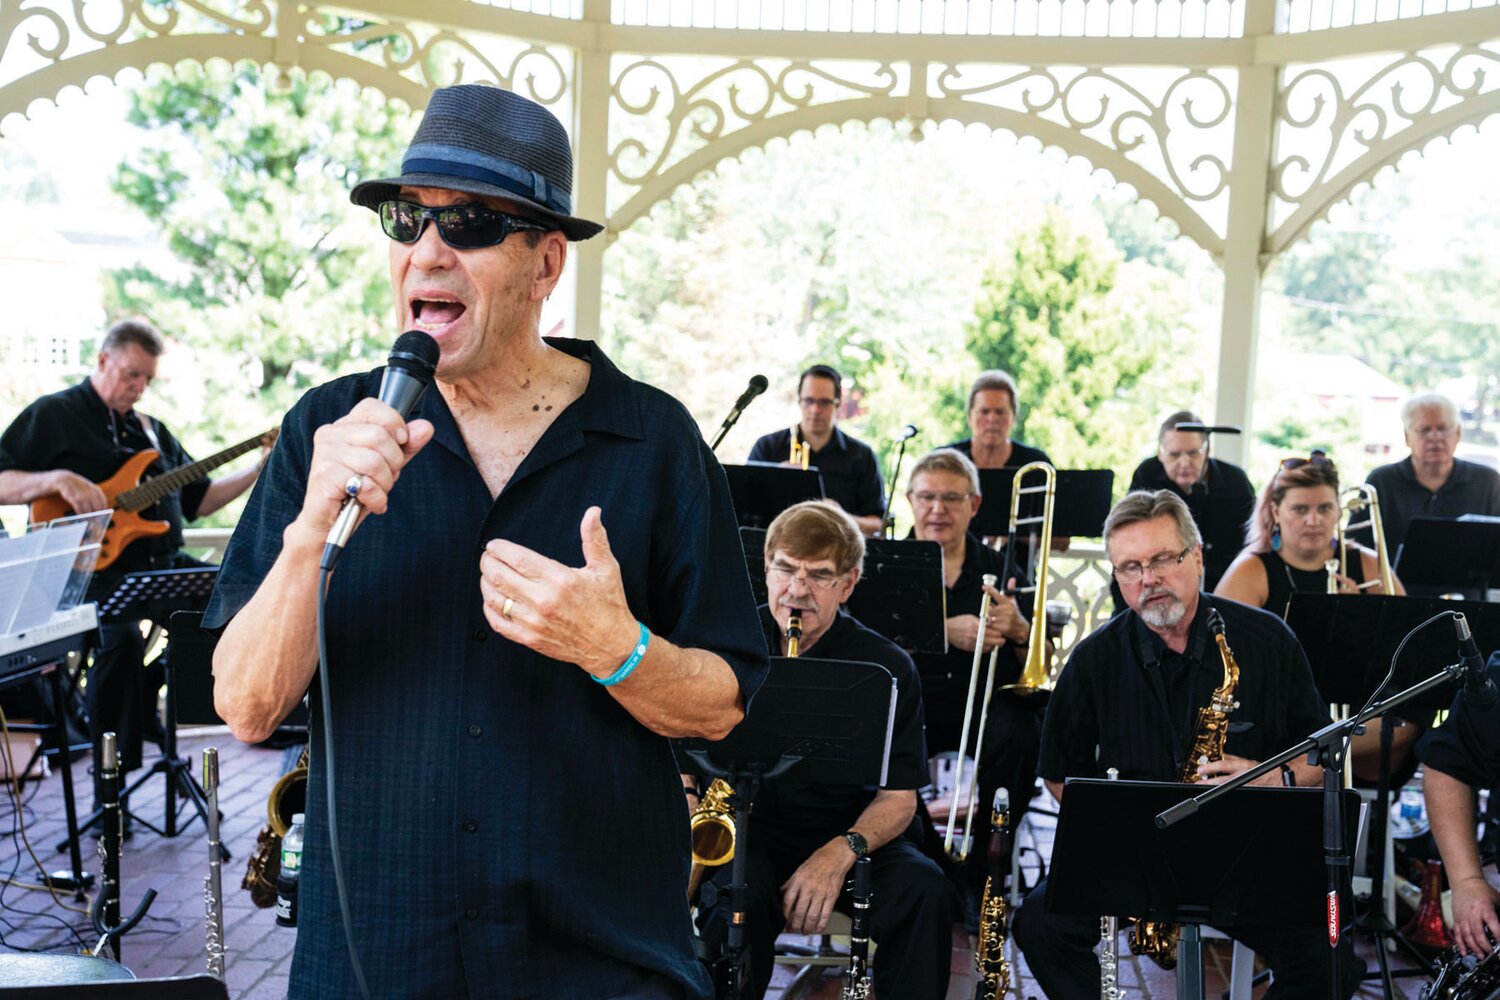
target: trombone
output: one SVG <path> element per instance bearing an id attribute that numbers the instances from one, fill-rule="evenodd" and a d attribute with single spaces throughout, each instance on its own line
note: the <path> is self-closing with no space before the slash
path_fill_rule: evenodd
<path id="1" fill-rule="evenodd" d="M 1050 672 L 1047 661 L 1045 600 L 1056 486 L 1056 471 L 1049 463 L 1034 462 L 1017 469 L 1012 488 L 1008 552 L 1014 553 L 1018 529 L 1023 525 L 1040 524 L 1040 554 L 1037 564 L 1029 641 L 1025 664 L 1017 683 L 1002 687 L 1027 697 L 1051 689 Z M 979 622 L 958 755 L 954 789 L 950 803 L 944 849 L 960 864 L 967 860 L 972 844 L 972 818 L 977 808 L 978 775 L 989 705 L 992 696 L 1000 646 L 991 648 L 974 749 L 974 765 L 966 787 L 964 770 L 990 604 L 988 589 L 996 585 L 998 577 L 986 573 L 979 614 Z M 1044 493 L 1043 510 L 1039 517 L 1020 518 L 1021 495 Z M 955 850 L 954 841 L 960 798 L 966 806 L 963 832 Z M 1042 475 L 1041 485 L 1023 486 L 1023 478 L 1034 473 Z M 1008 555 L 1007 562 L 1013 562 L 1013 555 Z"/>
<path id="2" fill-rule="evenodd" d="M 1366 520 L 1350 523 L 1346 528 L 1341 525 L 1336 529 L 1339 570 L 1340 575 L 1348 577 L 1348 557 L 1344 539 L 1347 533 L 1367 526 L 1371 528 L 1378 565 L 1378 576 L 1376 580 L 1366 581 L 1358 585 L 1362 590 L 1379 584 L 1382 593 L 1389 596 L 1395 594 L 1394 580 L 1384 536 L 1377 491 L 1368 482 L 1342 491 L 1339 498 L 1341 514 L 1345 509 L 1349 512 L 1351 520 L 1362 510 L 1368 509 L 1369 515 Z"/>

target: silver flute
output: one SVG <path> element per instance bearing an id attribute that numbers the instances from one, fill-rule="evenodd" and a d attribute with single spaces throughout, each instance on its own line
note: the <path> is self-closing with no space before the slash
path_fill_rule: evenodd
<path id="1" fill-rule="evenodd" d="M 1118 967 L 1119 957 L 1117 949 L 1118 929 L 1118 918 L 1114 916 L 1104 916 L 1100 918 L 1101 938 L 1099 953 L 1100 977 L 1100 1000 L 1123 1000 L 1127 993 L 1118 986 Z M 1117 780 L 1120 772 L 1115 768 L 1109 768 L 1106 773 L 1109 780 Z"/>
<path id="2" fill-rule="evenodd" d="M 222 981 L 225 976 L 225 960 L 222 886 L 221 882 L 222 850 L 220 839 L 220 816 L 218 803 L 219 770 L 217 748 L 210 747 L 203 750 L 202 775 L 207 807 L 205 820 L 208 833 L 209 861 L 209 874 L 205 877 L 204 890 L 205 903 L 207 971 Z"/>

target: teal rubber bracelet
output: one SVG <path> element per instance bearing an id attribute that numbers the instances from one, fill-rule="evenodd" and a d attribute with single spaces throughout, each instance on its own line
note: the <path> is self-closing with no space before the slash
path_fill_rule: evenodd
<path id="1" fill-rule="evenodd" d="M 606 678 L 592 678 L 599 684 L 606 687 L 613 686 L 624 680 L 632 673 L 642 660 L 648 648 L 650 637 L 650 633 L 646 626 L 638 621 L 639 631 L 638 641 L 628 658 L 613 674 Z"/>

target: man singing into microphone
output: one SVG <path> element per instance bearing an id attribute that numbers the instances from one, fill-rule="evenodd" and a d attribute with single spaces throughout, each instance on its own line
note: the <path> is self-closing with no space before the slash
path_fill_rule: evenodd
<path id="1" fill-rule="evenodd" d="M 540 337 L 540 307 L 561 276 L 570 241 L 596 236 L 602 226 L 571 215 L 571 153 L 565 129 L 547 109 L 499 88 L 465 85 L 435 91 L 397 177 L 358 184 L 351 199 L 375 211 L 387 236 L 399 328 L 429 332 L 441 349 L 434 383 L 407 421 L 375 398 L 380 373 L 341 379 L 309 392 L 286 418 L 280 442 L 233 538 L 205 625 L 224 630 L 215 656 L 216 706 L 240 739 L 262 740 L 311 687 L 312 746 L 298 940 L 289 989 L 292 997 L 357 997 L 350 943 L 375 995 L 596 998 L 706 998 L 711 983 L 694 956 L 685 897 L 689 816 L 667 736 L 723 737 L 740 719 L 767 666 L 725 479 L 687 412 L 667 395 L 626 378 L 592 342 Z M 333 725 L 325 735 L 317 665 L 318 561 L 341 504 L 351 493 L 369 514 L 351 538 L 326 596 L 327 669 Z M 326 799 L 331 784 L 353 935 L 346 941 L 335 883 Z"/>

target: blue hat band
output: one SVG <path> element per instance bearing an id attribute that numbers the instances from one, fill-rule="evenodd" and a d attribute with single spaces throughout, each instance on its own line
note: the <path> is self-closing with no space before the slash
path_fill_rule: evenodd
<path id="1" fill-rule="evenodd" d="M 534 171 L 524 171 L 530 182 L 517 177 L 473 164 L 444 159 L 409 158 L 402 163 L 403 173 L 429 173 L 450 175 L 481 181 L 511 192 L 523 198 L 540 204 L 562 216 L 571 216 L 571 193 L 560 190 Z"/>

